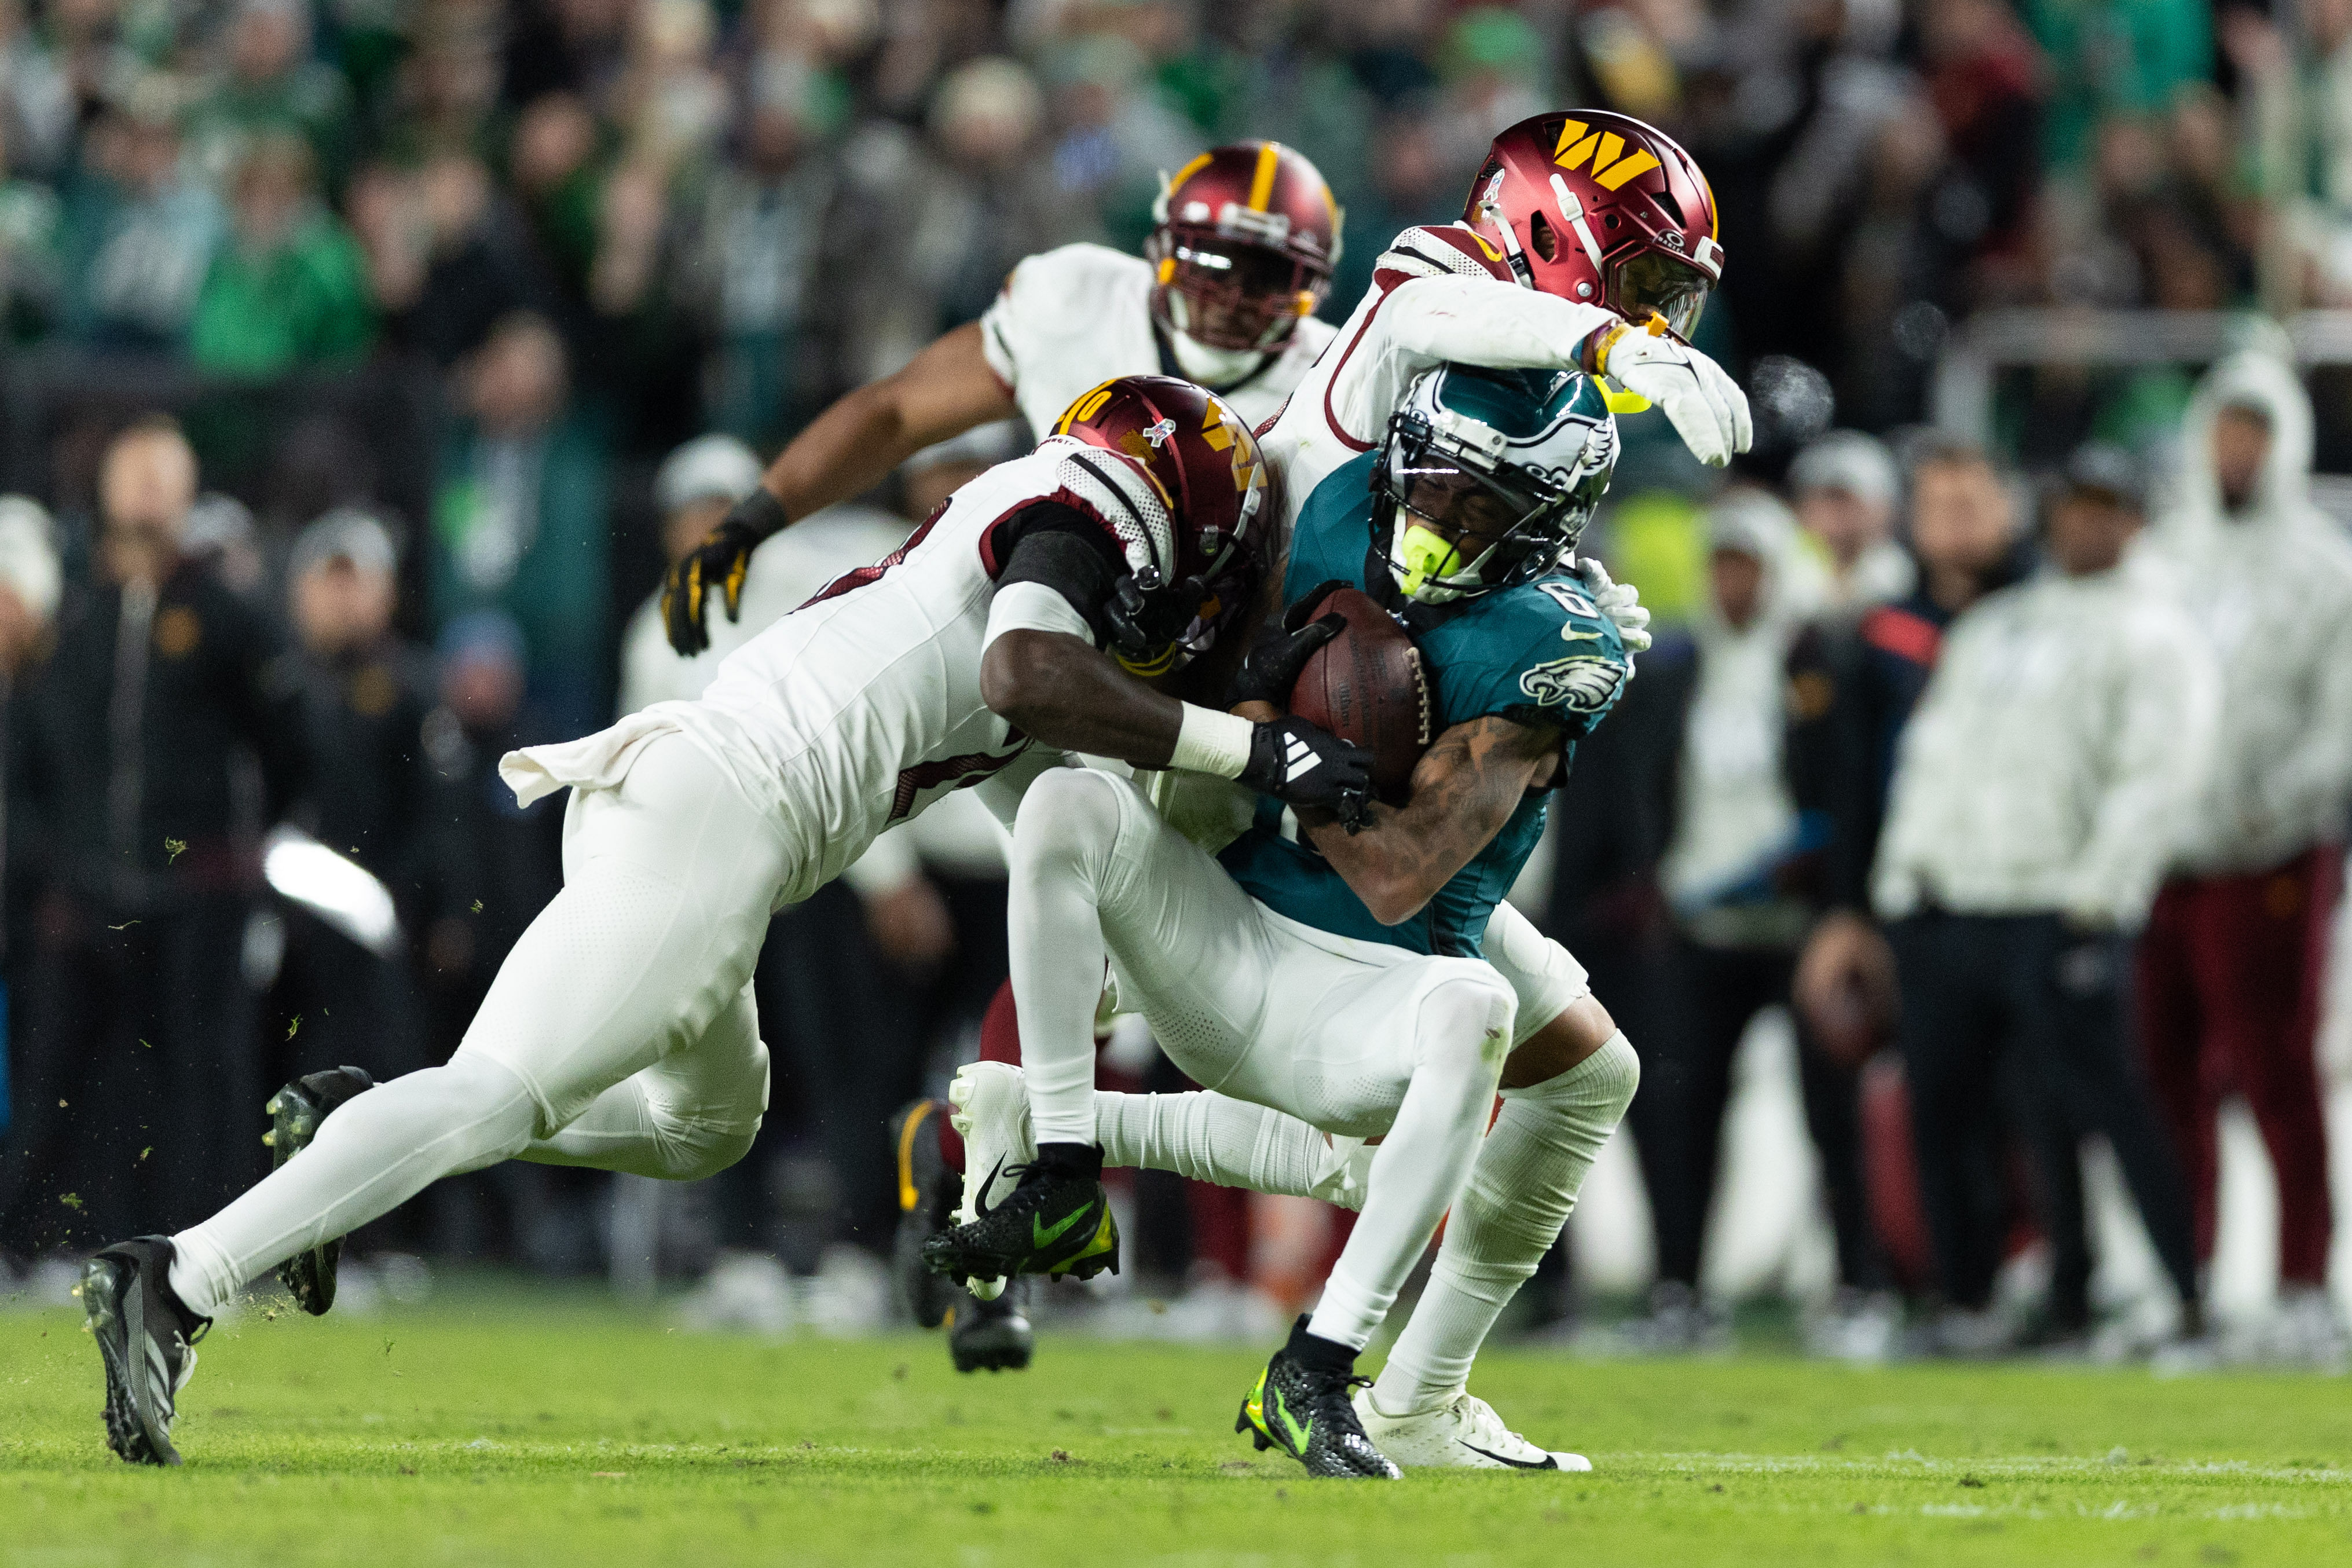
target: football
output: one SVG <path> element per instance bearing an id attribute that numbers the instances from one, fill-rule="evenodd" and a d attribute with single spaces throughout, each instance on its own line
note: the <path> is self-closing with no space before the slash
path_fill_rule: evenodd
<path id="1" fill-rule="evenodd" d="M 1413 768 L 1432 742 L 1433 714 L 1432 695 L 1418 650 L 1407 631 L 1367 595 L 1351 587 L 1333 591 L 1318 608 L 1318 616 L 1337 613 L 1346 620 L 1345 629 L 1310 657 L 1293 688 L 1289 710 L 1370 752 L 1375 793 L 1393 805 L 1406 799 Z"/>

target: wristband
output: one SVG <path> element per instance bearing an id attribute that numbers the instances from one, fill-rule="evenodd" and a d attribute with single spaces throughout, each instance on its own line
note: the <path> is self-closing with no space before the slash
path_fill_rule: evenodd
<path id="1" fill-rule="evenodd" d="M 1654 310 L 1647 321 L 1641 323 L 1617 322 L 1586 340 L 1586 355 L 1590 360 L 1590 374 L 1606 375 L 1610 350 L 1628 332 L 1640 331 L 1652 336 L 1665 336 L 1669 330 L 1663 316 Z"/>
<path id="2" fill-rule="evenodd" d="M 791 520 L 782 503 L 762 483 L 730 510 L 726 521 L 740 524 L 751 530 L 761 540 L 771 537 L 789 525 Z"/>
<path id="3" fill-rule="evenodd" d="M 1238 778 L 1249 762 L 1254 724 L 1246 719 L 1185 702 L 1180 730 L 1169 766 L 1227 779 Z"/>
<path id="4" fill-rule="evenodd" d="M 1586 363 L 1582 368 L 1594 376 L 1605 375 L 1608 351 L 1626 330 L 1623 323 L 1616 322 L 1598 330 L 1586 340 L 1583 357 Z"/>

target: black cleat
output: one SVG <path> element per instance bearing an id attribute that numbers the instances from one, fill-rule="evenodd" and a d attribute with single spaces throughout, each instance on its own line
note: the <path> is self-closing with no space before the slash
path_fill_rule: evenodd
<path id="1" fill-rule="evenodd" d="M 375 1084 L 363 1069 L 349 1066 L 309 1074 L 285 1086 L 267 1101 L 265 1110 L 271 1119 L 271 1129 L 262 1140 L 272 1151 L 273 1170 L 281 1166 L 309 1145 L 328 1114 Z M 333 1305 L 342 1239 L 336 1237 L 282 1263 L 277 1272 L 298 1305 L 312 1315 L 324 1315 Z"/>
<path id="2" fill-rule="evenodd" d="M 1352 1356 L 1341 1361 L 1330 1355 L 1328 1342 L 1314 1341 L 1307 1355 L 1300 1354 L 1309 1319 L 1298 1317 L 1290 1342 L 1271 1359 L 1241 1406 L 1234 1430 L 1250 1435 L 1258 1452 L 1277 1447 L 1301 1461 L 1311 1477 L 1402 1479 L 1401 1472 L 1365 1435 L 1352 1403 L 1351 1390 L 1370 1382 L 1352 1375 Z"/>
<path id="3" fill-rule="evenodd" d="M 929 1267 L 961 1285 L 971 1279 L 1009 1279 L 1021 1274 L 1064 1275 L 1081 1281 L 1118 1267 L 1118 1233 L 1100 1176 L 1100 1152 L 1073 1150 L 1064 1157 L 1045 1157 L 1021 1169 L 1013 1193 L 971 1221 L 935 1235 L 924 1244 L 922 1257 Z"/>
<path id="4" fill-rule="evenodd" d="M 103 1415 L 109 1447 L 127 1462 L 178 1467 L 183 1461 L 170 1440 L 177 1392 L 186 1384 L 197 1360 L 194 1345 L 209 1327 L 212 1320 L 196 1316 L 181 1303 L 167 1281 L 173 1248 L 164 1237 L 150 1236 L 115 1244 L 100 1251 L 85 1264 L 80 1291 L 88 1330 L 97 1342 L 103 1360 L 107 1389 Z"/>
<path id="5" fill-rule="evenodd" d="M 924 1264 L 923 1245 L 933 1236 L 951 1226 L 963 1184 L 961 1173 L 949 1169 L 938 1147 L 938 1119 L 949 1114 L 947 1102 L 926 1098 L 911 1101 L 895 1115 L 888 1127 L 895 1155 L 900 1216 L 893 1239 L 891 1273 L 900 1302 L 921 1328 L 937 1327 L 967 1299 L 949 1280 Z"/>
<path id="6" fill-rule="evenodd" d="M 1030 1289 L 1027 1281 L 1013 1279 L 1003 1295 L 992 1300 L 981 1300 L 958 1292 L 952 1307 L 949 1345 L 957 1372 L 1024 1370 L 1034 1357 L 1034 1333 L 1024 1309 Z"/>

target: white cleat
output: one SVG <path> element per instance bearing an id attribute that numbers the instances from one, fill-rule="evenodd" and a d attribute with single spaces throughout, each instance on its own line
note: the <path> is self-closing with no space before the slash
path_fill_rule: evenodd
<path id="1" fill-rule="evenodd" d="M 1579 1454 L 1543 1450 L 1507 1426 L 1486 1401 L 1465 1393 L 1435 1410 L 1401 1416 L 1385 1415 L 1372 1402 L 1370 1388 L 1358 1389 L 1353 1403 L 1366 1436 L 1400 1468 L 1446 1468 L 1584 1472 L 1592 1469 L 1590 1460 Z"/>
<path id="2" fill-rule="evenodd" d="M 961 1201 L 955 1215 L 958 1224 L 972 1224 L 1019 1184 L 1016 1172 L 1037 1158 L 1024 1076 L 1019 1068 L 1002 1063 L 981 1061 L 962 1067 L 950 1087 L 950 1125 L 964 1142 L 965 1170 Z M 1007 1287 L 1004 1279 L 969 1280 L 970 1294 L 982 1300 L 995 1300 Z"/>
<path id="3" fill-rule="evenodd" d="M 2274 1313 L 2261 1333 L 2260 1359 L 2274 1365 L 2316 1370 L 2333 1373 L 2343 1373 L 2352 1354 L 2352 1343 L 2325 1287 L 2310 1285 L 2283 1286 Z"/>

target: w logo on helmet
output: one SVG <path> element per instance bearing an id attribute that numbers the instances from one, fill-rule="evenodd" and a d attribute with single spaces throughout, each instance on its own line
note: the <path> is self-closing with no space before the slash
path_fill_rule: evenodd
<path id="1" fill-rule="evenodd" d="M 1661 167 L 1660 160 L 1646 149 L 1638 149 L 1630 156 L 1622 156 L 1627 144 L 1623 137 L 1615 132 L 1590 132 L 1587 122 L 1571 118 L 1564 121 L 1553 159 L 1560 168 L 1573 172 L 1583 168 L 1590 160 L 1591 177 L 1602 187 L 1613 191 L 1643 174 Z"/>
<path id="2" fill-rule="evenodd" d="M 1202 437 L 1212 450 L 1230 451 L 1235 490 L 1248 498 L 1242 506 L 1244 521 L 1255 512 L 1257 502 L 1252 492 L 1260 479 L 1255 439 L 1240 439 L 1250 434 L 1222 400 L 1208 394 L 1207 407 L 1202 428 Z"/>

